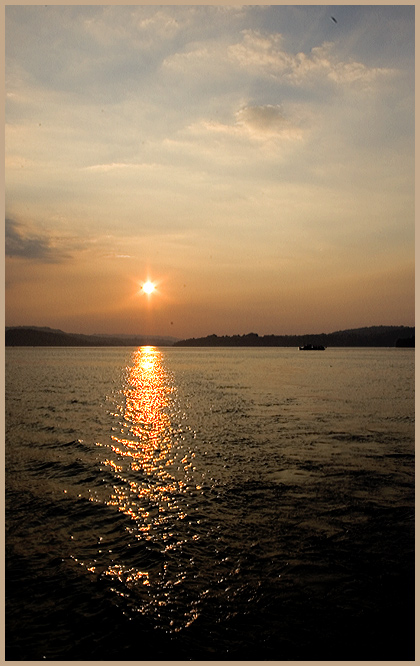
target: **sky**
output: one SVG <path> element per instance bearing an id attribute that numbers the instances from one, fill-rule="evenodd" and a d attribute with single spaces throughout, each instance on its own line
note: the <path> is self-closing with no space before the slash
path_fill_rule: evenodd
<path id="1" fill-rule="evenodd" d="M 6 107 L 5 154 L 6 162 L 5 283 L 6 325 L 48 326 L 71 332 L 169 335 L 179 338 L 211 335 L 320 333 L 372 325 L 414 325 L 414 5 L 187 5 L 10 6 L 6 6 Z M 149 295 L 141 287 L 149 279 L 157 288 Z"/>

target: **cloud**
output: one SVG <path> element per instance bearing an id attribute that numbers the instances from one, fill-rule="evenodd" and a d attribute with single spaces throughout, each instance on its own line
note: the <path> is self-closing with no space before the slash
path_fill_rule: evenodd
<path id="1" fill-rule="evenodd" d="M 5 224 L 5 252 L 7 257 L 18 257 L 31 260 L 34 260 L 45 263 L 58 263 L 69 256 L 53 247 L 50 240 L 39 236 L 34 236 L 26 235 L 22 232 L 19 224 L 14 220 L 6 217 Z"/>
<path id="2" fill-rule="evenodd" d="M 302 132 L 287 119 L 280 105 L 269 105 L 252 106 L 248 106 L 241 109 L 237 112 L 236 117 L 237 124 L 248 131 L 252 135 L 258 138 L 275 137 L 290 139 L 302 139 Z"/>
<path id="3" fill-rule="evenodd" d="M 265 104 L 267 105 L 245 105 L 231 115 L 230 122 L 219 122 L 215 120 L 203 119 L 190 125 L 183 134 L 188 137 L 213 140 L 217 148 L 222 141 L 226 151 L 229 145 L 225 142 L 231 141 L 237 146 L 234 153 L 236 160 L 238 156 L 237 149 L 240 144 L 246 150 L 257 142 L 260 146 L 269 148 L 272 144 L 278 146 L 279 142 L 292 144 L 304 140 L 304 128 L 299 126 L 301 123 L 287 116 L 280 105 Z M 205 145 L 201 144 L 202 150 Z M 210 144 L 206 144 L 208 149 Z"/>
<path id="4" fill-rule="evenodd" d="M 89 171 L 106 172 L 114 170 L 153 170 L 161 165 L 154 163 L 132 163 L 120 162 L 118 163 L 112 162 L 106 163 L 91 165 L 82 168 L 83 171 Z"/>
<path id="5" fill-rule="evenodd" d="M 163 8 L 157 10 L 146 7 L 120 7 L 109 6 L 98 8 L 94 14 L 86 17 L 83 23 L 83 31 L 99 45 L 106 46 L 122 45 L 129 42 L 136 50 L 145 51 L 151 49 L 156 49 L 160 42 L 171 41 L 177 34 L 181 27 L 178 19 Z"/>
<path id="6" fill-rule="evenodd" d="M 248 29 L 242 31 L 242 40 L 231 44 L 223 40 L 202 40 L 189 43 L 185 50 L 169 54 L 162 62 L 162 69 L 181 76 L 190 86 L 194 82 L 201 83 L 204 72 L 206 83 L 217 79 L 219 86 L 222 79 L 232 81 L 232 77 L 238 77 L 239 73 L 246 76 L 257 77 L 267 80 L 272 80 L 292 86 L 312 86 L 316 83 L 343 85 L 359 85 L 364 87 L 371 86 L 376 81 L 395 75 L 397 69 L 384 67 L 371 67 L 350 58 L 341 59 L 335 54 L 336 44 L 325 41 L 314 47 L 307 53 L 301 51 L 296 53 L 284 47 L 283 36 L 279 33 L 264 33 L 258 30 Z M 243 78 L 238 78 L 239 84 Z"/>
<path id="7" fill-rule="evenodd" d="M 292 85 L 302 85 L 321 81 L 325 83 L 331 82 L 338 85 L 347 84 L 359 84 L 366 86 L 373 84 L 378 79 L 395 75 L 397 71 L 392 68 L 368 67 L 362 63 L 351 60 L 346 62 L 338 60 L 334 55 L 334 43 L 326 42 L 319 46 L 312 48 L 308 55 L 300 51 L 296 55 L 286 51 L 283 47 L 283 39 L 281 34 L 265 34 L 255 30 L 244 30 L 242 42 L 229 46 L 228 51 L 231 62 L 235 62 L 242 68 L 251 73 L 285 82 Z"/>
<path id="8" fill-rule="evenodd" d="M 103 254 L 101 258 L 104 259 L 132 259 L 134 255 L 126 254 L 118 254 L 114 252 L 109 252 L 111 253 Z"/>

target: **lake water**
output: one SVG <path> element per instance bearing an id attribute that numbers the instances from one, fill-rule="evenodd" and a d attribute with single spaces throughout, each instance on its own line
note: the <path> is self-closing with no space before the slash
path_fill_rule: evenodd
<path id="1" fill-rule="evenodd" d="M 296 349 L 200 349 L 143 347 L 133 348 L 6 348 L 6 660 L 414 660 L 414 349 L 330 349 L 320 352 L 301 352 Z"/>

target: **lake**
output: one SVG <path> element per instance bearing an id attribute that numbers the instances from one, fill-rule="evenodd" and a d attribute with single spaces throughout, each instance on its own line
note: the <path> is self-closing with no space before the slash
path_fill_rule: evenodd
<path id="1" fill-rule="evenodd" d="M 38 348 L 6 348 L 6 660 L 414 660 L 414 350 L 388 348 L 337 348 L 307 352 L 289 348 Z"/>

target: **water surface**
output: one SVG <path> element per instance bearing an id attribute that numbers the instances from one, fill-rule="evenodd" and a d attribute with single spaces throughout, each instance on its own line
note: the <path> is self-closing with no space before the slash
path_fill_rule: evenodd
<path id="1" fill-rule="evenodd" d="M 323 352 L 300 352 L 294 349 L 194 349 L 145 347 L 139 348 L 6 348 L 6 659 L 11 660 L 226 660 L 405 660 L 414 658 L 414 350 L 395 349 L 328 349 Z"/>

